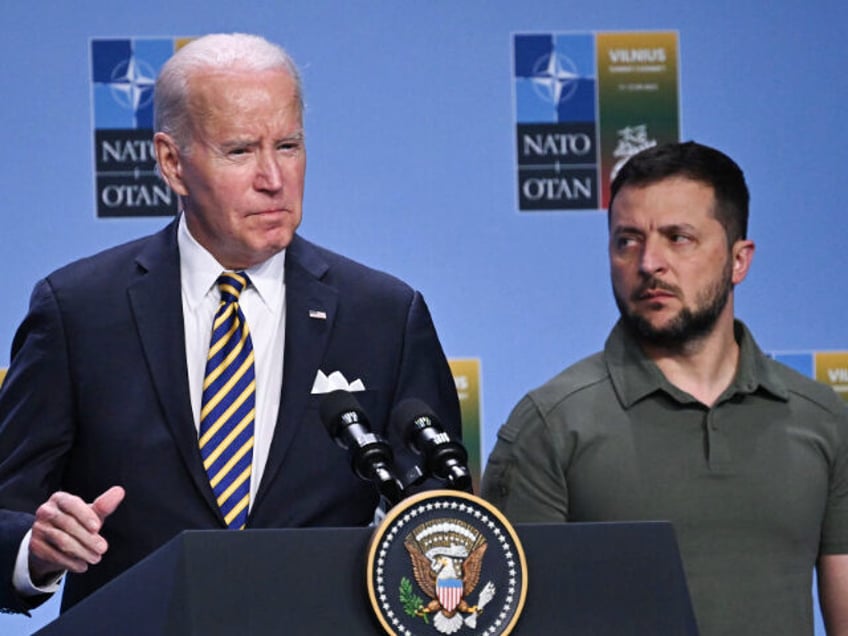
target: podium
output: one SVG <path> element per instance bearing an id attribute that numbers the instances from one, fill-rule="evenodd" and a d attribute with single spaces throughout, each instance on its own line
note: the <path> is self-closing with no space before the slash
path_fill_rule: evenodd
<path id="1" fill-rule="evenodd" d="M 38 631 L 39 636 L 120 634 L 124 636 L 257 635 L 270 634 L 372 636 L 383 633 L 369 603 L 366 582 L 366 558 L 372 530 L 367 527 L 228 531 L 186 531 Z M 525 606 L 513 634 L 529 636 L 552 634 L 604 636 L 649 635 L 698 635 L 673 530 L 668 522 L 627 523 L 515 524 L 515 529 L 523 545 L 527 563 L 528 589 Z M 439 634 L 431 625 L 422 634 Z M 476 633 L 471 629 L 463 629 L 459 635 Z"/>

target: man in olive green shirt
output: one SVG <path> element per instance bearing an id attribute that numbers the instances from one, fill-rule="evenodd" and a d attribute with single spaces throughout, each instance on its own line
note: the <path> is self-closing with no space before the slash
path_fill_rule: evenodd
<path id="1" fill-rule="evenodd" d="M 621 315 L 602 352 L 580 362 L 523 398 L 501 429 L 483 479 L 482 490 L 513 522 L 671 520 L 676 532 L 701 635 L 797 635 L 813 633 L 811 590 L 813 567 L 818 566 L 821 606 L 829 634 L 848 634 L 848 408 L 831 390 L 763 356 L 746 327 L 733 316 L 734 287 L 746 277 L 755 248 L 747 238 L 748 192 L 742 172 L 729 157 L 713 149 L 691 142 L 651 148 L 629 160 L 611 186 L 609 249 L 613 290 Z"/>

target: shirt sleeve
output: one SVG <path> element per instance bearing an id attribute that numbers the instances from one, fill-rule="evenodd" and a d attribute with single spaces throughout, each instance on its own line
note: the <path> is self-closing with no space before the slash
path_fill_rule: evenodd
<path id="1" fill-rule="evenodd" d="M 481 486 L 481 495 L 497 506 L 511 522 L 560 522 L 568 520 L 568 488 L 559 452 L 548 425 L 529 394 L 520 401 L 499 431 L 496 445 L 488 459 Z"/>
<path id="2" fill-rule="evenodd" d="M 52 594 L 58 591 L 60 587 L 64 572 L 57 575 L 54 579 L 43 586 L 37 586 L 32 582 L 29 569 L 29 544 L 32 532 L 30 529 L 24 537 L 20 545 L 13 574 L 13 585 L 17 593 L 24 597 L 31 597 L 46 594 Z"/>
<path id="3" fill-rule="evenodd" d="M 820 549 L 820 554 L 848 554 L 848 407 L 836 419 L 835 427 L 837 443 L 835 452 L 831 460 L 829 486 L 826 511 L 822 529 Z"/>

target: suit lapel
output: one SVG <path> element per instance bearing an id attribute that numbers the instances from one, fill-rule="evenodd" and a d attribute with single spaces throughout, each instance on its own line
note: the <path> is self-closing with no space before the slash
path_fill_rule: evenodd
<path id="1" fill-rule="evenodd" d="M 286 318 L 283 383 L 280 405 L 274 434 L 261 485 L 256 497 L 255 507 L 259 506 L 281 467 L 298 429 L 304 425 L 304 416 L 316 374 L 323 358 L 335 316 L 337 303 L 337 291 L 320 281 L 328 267 L 314 246 L 296 235 L 286 251 L 285 279 L 286 283 Z"/>
<path id="2" fill-rule="evenodd" d="M 140 272 L 138 278 L 128 289 L 129 300 L 146 360 L 165 420 L 170 429 L 187 470 L 202 496 L 220 517 L 220 510 L 214 498 L 199 452 L 188 387 L 179 261 L 175 221 L 152 239 L 137 259 Z"/>

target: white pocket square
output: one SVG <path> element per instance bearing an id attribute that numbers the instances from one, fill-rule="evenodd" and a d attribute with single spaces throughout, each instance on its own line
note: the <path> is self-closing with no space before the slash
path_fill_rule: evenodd
<path id="1" fill-rule="evenodd" d="M 343 390 L 351 392 L 357 392 L 365 390 L 364 384 L 359 378 L 349 383 L 340 371 L 335 371 L 327 375 L 322 371 L 318 369 L 311 392 L 313 394 L 322 394 L 331 392 L 335 390 Z"/>

